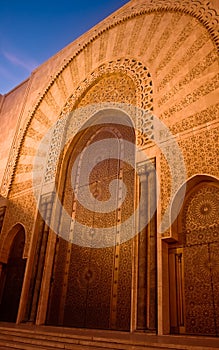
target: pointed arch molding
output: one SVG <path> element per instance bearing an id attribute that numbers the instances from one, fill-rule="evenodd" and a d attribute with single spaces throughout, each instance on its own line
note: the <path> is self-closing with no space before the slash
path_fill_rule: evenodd
<path id="1" fill-rule="evenodd" d="M 153 110 L 153 98 L 152 81 L 151 76 L 147 68 L 140 62 L 134 59 L 121 58 L 115 61 L 109 62 L 100 66 L 94 71 L 89 74 L 78 86 L 73 93 L 67 100 L 61 110 L 55 117 L 54 124 L 59 119 L 78 107 L 86 94 L 89 90 L 91 88 L 100 82 L 105 77 L 117 73 L 132 80 L 134 86 L 135 102 L 136 107 L 151 111 Z M 3 195 L 8 195 L 16 172 L 16 167 L 18 163 L 19 157 L 22 152 L 22 147 L 25 143 L 25 137 L 31 128 L 31 123 L 40 106 L 40 103 L 35 109 L 32 115 L 26 122 L 24 131 L 20 135 L 17 140 L 17 144 L 14 148 L 14 151 L 17 151 L 6 170 L 6 172 L 2 188 Z M 138 126 L 138 142 L 139 146 L 144 145 L 148 140 L 147 135 L 152 134 L 152 123 L 148 120 L 142 119 L 140 114 L 136 120 L 136 126 Z M 51 144 L 51 154 L 56 154 L 57 140 L 62 137 L 62 122 L 59 122 L 54 133 L 55 135 L 54 150 Z M 83 125 L 86 120 L 86 116 L 81 113 L 82 115 L 79 122 L 79 128 Z M 117 102 L 117 101 L 109 97 L 106 102 Z M 123 102 L 133 104 L 132 100 L 128 101 Z M 92 109 L 93 114 L 98 110 Z M 149 119 L 153 116 L 149 114 Z M 144 94 L 140 93 L 144 90 Z M 36 150 L 38 144 L 36 142 Z"/>
<path id="2" fill-rule="evenodd" d="M 78 87 L 72 95 L 67 101 L 61 112 L 61 116 L 72 111 L 80 100 L 81 100 L 88 90 L 88 89 L 96 84 L 101 79 L 108 74 L 119 73 L 126 75 L 132 79 L 135 85 L 136 95 L 136 106 L 151 111 L 153 110 L 152 86 L 152 82 L 151 75 L 147 67 L 140 62 L 135 59 L 122 58 L 101 65 L 94 71 L 86 77 L 86 78 Z M 102 102 L 113 101 L 108 99 L 107 101 L 100 101 Z M 145 95 L 141 94 L 144 88 L 144 94 Z M 116 100 L 112 102 L 118 102 Z"/>
<path id="3" fill-rule="evenodd" d="M 64 59 L 62 67 L 51 79 L 49 84 L 38 98 L 32 109 L 23 124 L 18 131 L 10 153 L 8 162 L 2 183 L 1 192 L 3 196 L 7 196 L 9 192 L 15 172 L 20 150 L 29 126 L 35 114 L 43 99 L 49 99 L 49 90 L 58 79 L 71 62 L 91 43 L 105 32 L 130 19 L 147 14 L 163 12 L 170 12 L 183 13 L 191 16 L 197 19 L 201 25 L 205 27 L 218 51 L 219 45 L 219 13 L 211 7 L 210 1 L 206 0 L 155 0 L 139 1 L 133 0 L 118 11 L 96 26 L 76 41 L 74 46 L 72 48 L 72 56 L 68 59 Z"/>

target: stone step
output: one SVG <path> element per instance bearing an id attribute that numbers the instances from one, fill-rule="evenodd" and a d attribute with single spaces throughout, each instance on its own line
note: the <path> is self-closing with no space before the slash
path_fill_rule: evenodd
<path id="1" fill-rule="evenodd" d="M 16 334 L 8 332 L 4 334 L 0 331 L 0 345 L 9 346 L 14 349 L 31 350 L 37 349 L 46 350 L 51 349 L 86 350 L 106 349 L 115 350 L 119 350 L 134 349 L 139 350 L 170 349 L 176 349 L 172 346 L 170 347 L 160 343 L 158 348 L 156 344 L 145 345 L 134 342 L 121 342 L 117 340 L 110 339 L 106 341 L 102 339 L 81 339 L 67 338 L 53 337 L 46 335 L 40 336 L 42 335 L 37 334 L 34 336 L 26 333 L 22 334 Z"/>
<path id="2" fill-rule="evenodd" d="M 40 328 L 37 331 L 21 329 L 14 328 L 16 329 L 0 328 L 0 342 L 10 340 L 22 344 L 30 343 L 39 346 L 47 346 L 48 348 L 63 349 L 80 349 L 89 347 L 89 349 L 108 349 L 112 350 L 117 349 L 121 350 L 129 348 L 131 349 L 132 347 L 140 350 L 145 349 L 147 344 L 144 344 L 144 342 L 136 342 L 124 339 L 107 338 L 99 336 L 66 334 L 67 333 L 61 334 L 57 333 L 57 334 L 49 332 L 40 332 Z M 147 346 L 147 349 L 157 349 L 157 344 L 150 344 L 150 347 Z M 170 349 L 170 347 L 159 346 L 160 349 Z"/>
<path id="3" fill-rule="evenodd" d="M 78 350 L 99 350 L 103 349 L 116 350 L 165 350 L 169 349 L 192 350 L 206 350 L 219 349 L 219 338 L 182 336 L 158 336 L 154 334 L 138 333 L 131 333 L 109 331 L 78 329 L 59 327 L 42 326 L 22 325 L 6 324 L 0 323 L 0 350 L 9 350 L 13 349 L 22 350 L 51 350 L 55 349 Z"/>

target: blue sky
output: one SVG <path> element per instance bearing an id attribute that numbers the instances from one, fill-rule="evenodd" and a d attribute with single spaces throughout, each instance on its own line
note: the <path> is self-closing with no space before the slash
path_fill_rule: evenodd
<path id="1" fill-rule="evenodd" d="M 38 66 L 85 32 L 106 17 L 129 1 L 127 0 L 99 0 L 95 1 L 63 0 L 38 0 L 34 1 L 30 0 L 1 0 L 0 7 L 0 94 L 5 94 L 19 84 L 29 76 L 32 70 Z"/>

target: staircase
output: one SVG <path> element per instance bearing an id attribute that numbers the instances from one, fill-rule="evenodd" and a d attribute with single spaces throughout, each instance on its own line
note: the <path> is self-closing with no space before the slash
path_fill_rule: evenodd
<path id="1" fill-rule="evenodd" d="M 10 350 L 14 349 L 25 350 L 53 350 L 58 349 L 81 350 L 99 350 L 103 349 L 116 350 L 152 350 L 165 349 L 208 350 L 219 349 L 219 338 L 202 337 L 180 336 L 158 336 L 153 334 L 141 333 L 130 333 L 96 330 L 74 329 L 59 327 L 24 325 L 17 325 L 6 323 L 0 323 L 0 350 Z"/>

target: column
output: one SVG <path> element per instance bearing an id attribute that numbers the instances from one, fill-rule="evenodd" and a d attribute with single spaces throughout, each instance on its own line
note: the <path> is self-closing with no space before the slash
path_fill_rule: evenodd
<path id="1" fill-rule="evenodd" d="M 53 193 L 42 196 L 40 205 L 41 207 L 40 213 L 41 211 L 43 218 L 41 216 L 39 219 L 39 225 L 40 229 L 39 229 L 37 245 L 35 254 L 34 265 L 33 269 L 30 289 L 29 294 L 29 303 L 28 307 L 27 314 L 28 321 L 34 323 L 36 319 L 37 312 L 40 292 L 42 280 L 44 266 L 47 246 L 48 241 L 49 227 L 46 223 L 50 222 L 52 210 L 53 200 Z"/>
<path id="2" fill-rule="evenodd" d="M 156 330 L 156 319 L 157 315 L 156 306 L 157 295 L 156 286 L 156 182 L 155 161 L 150 161 L 143 164 L 138 165 L 137 170 L 139 177 L 140 196 L 142 196 L 140 203 L 140 208 L 138 221 L 139 229 L 142 228 L 138 235 L 138 276 L 137 299 L 137 330 Z"/>
<path id="3" fill-rule="evenodd" d="M 153 166 L 148 166 L 148 188 L 149 200 L 148 209 L 150 217 L 148 224 L 147 230 L 148 236 L 148 260 L 147 258 L 148 264 L 148 279 L 147 277 L 148 282 L 148 286 L 147 291 L 148 291 L 147 302 L 148 307 L 147 308 L 147 329 L 152 330 L 156 330 L 157 326 L 157 262 L 156 264 L 157 258 L 157 220 L 156 209 L 157 205 L 156 184 L 156 179 L 155 162 Z"/>

